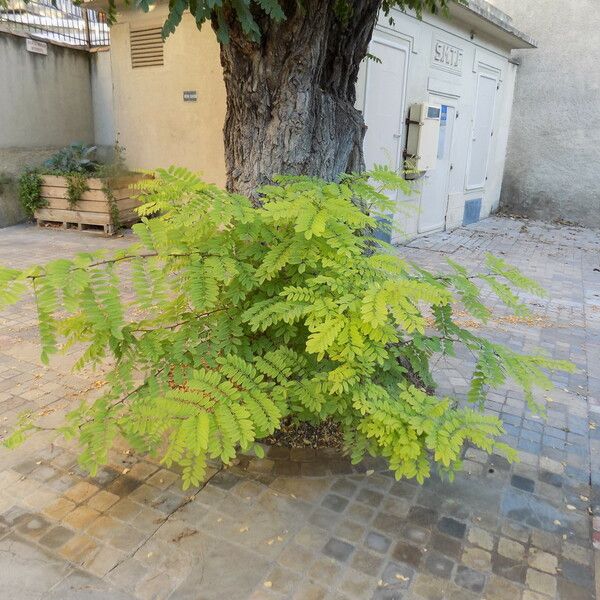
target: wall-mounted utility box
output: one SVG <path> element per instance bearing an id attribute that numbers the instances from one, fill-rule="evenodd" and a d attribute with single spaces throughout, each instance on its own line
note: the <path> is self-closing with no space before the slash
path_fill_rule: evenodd
<path id="1" fill-rule="evenodd" d="M 441 110 L 441 105 L 426 103 L 411 104 L 409 112 L 406 155 L 408 168 L 420 172 L 428 171 L 435 168 L 437 160 Z"/>

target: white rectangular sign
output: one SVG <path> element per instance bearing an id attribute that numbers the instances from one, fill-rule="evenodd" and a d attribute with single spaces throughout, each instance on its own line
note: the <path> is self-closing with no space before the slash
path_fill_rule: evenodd
<path id="1" fill-rule="evenodd" d="M 26 47 L 27 51 L 40 54 L 47 55 L 48 53 L 47 43 L 40 41 L 27 38 L 26 41 Z"/>

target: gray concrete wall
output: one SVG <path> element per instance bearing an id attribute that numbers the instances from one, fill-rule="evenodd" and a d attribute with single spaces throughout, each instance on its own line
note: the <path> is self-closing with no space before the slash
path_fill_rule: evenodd
<path id="1" fill-rule="evenodd" d="M 10 177 L 15 182 L 25 167 L 39 164 L 59 148 L 77 141 L 92 143 L 94 139 L 94 128 L 90 57 L 89 52 L 48 44 L 48 55 L 36 54 L 26 51 L 26 38 L 0 31 L 0 173 Z M 4 186 L 0 194 L 0 228 L 23 220 L 24 216 L 18 200 L 16 183 Z"/>
<path id="2" fill-rule="evenodd" d="M 561 219 L 592 227 L 600 227 L 600 64 L 597 57 L 600 44 L 600 13 L 597 0 L 490 0 L 498 7 L 512 16 L 514 25 L 536 38 L 539 49 L 515 52 L 522 62 L 518 70 L 506 165 L 500 205 L 506 210 L 546 220 Z"/>
<path id="3" fill-rule="evenodd" d="M 91 77 L 95 144 L 103 148 L 113 147 L 116 140 L 117 134 L 115 129 L 114 116 L 113 83 L 110 51 L 99 51 L 91 55 Z"/>
<path id="4" fill-rule="evenodd" d="M 20 148 L 64 146 L 74 141 L 92 142 L 94 138 L 92 103 L 92 90 L 90 78 L 90 58 L 88 52 L 48 44 L 48 55 L 34 54 L 26 50 L 26 38 L 9 34 L 1 33 L 0 38 L 0 143 L 0 148 L 14 147 Z"/>

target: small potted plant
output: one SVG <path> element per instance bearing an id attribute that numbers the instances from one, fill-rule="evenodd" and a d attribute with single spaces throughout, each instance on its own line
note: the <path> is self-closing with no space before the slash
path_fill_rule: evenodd
<path id="1" fill-rule="evenodd" d="M 135 190 L 130 187 L 141 179 L 141 175 L 129 172 L 125 167 L 124 150 L 117 142 L 114 147 L 112 161 L 102 165 L 95 159 L 96 147 L 77 143 L 62 149 L 45 161 L 41 169 L 25 172 L 21 178 L 21 200 L 40 226 L 46 223 L 61 223 L 64 228 L 75 226 L 79 229 L 94 227 L 101 227 L 105 234 L 114 234 L 121 226 L 131 224 L 139 219 L 135 209 L 139 204 Z"/>

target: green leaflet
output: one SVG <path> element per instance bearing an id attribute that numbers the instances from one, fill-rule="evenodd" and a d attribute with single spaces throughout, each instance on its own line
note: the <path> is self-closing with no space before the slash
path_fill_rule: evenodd
<path id="1" fill-rule="evenodd" d="M 451 261 L 451 274 L 437 275 L 403 261 L 393 247 L 374 247 L 365 232 L 377 224 L 376 215 L 390 207 L 385 189 L 405 189 L 406 182 L 388 169 L 380 167 L 364 175 L 344 175 L 338 184 L 307 177 L 275 177 L 275 184 L 262 188 L 262 207 L 254 210 L 248 198 L 229 194 L 179 167 L 156 171 L 154 178 L 140 182 L 143 221 L 134 227 L 140 242 L 111 256 L 105 252 L 87 253 L 23 271 L 0 268 L 0 308 L 15 304 L 34 285 L 44 362 L 60 349 L 83 345 L 76 369 L 113 360 L 104 395 L 71 411 L 60 434 L 78 437 L 83 447 L 80 463 L 92 472 L 108 460 L 108 452 L 117 436 L 123 436 L 136 451 L 158 453 L 165 465 L 179 464 L 184 488 L 201 484 L 211 458 L 228 463 L 241 451 L 261 452 L 256 443 L 276 430 L 284 417 L 313 422 L 332 418 L 342 427 L 348 451 L 356 462 L 367 453 L 384 457 L 397 477 L 414 477 L 421 481 L 430 474 L 433 463 L 450 477 L 461 465 L 461 451 L 466 443 L 514 458 L 514 451 L 497 441 L 502 434 L 501 422 L 480 412 L 489 389 L 511 380 L 520 385 L 532 409 L 536 410 L 534 389 L 550 387 L 549 371 L 573 369 L 571 364 L 541 356 L 522 355 L 463 328 L 454 318 L 456 306 L 484 322 L 492 313 L 482 300 L 481 287 L 496 294 L 508 309 L 520 314 L 525 308 L 519 292 L 538 293 L 539 287 L 503 261 L 488 256 L 486 272 L 473 274 Z M 462 346 L 475 356 L 467 406 L 435 395 L 435 373 L 430 363 L 439 355 L 452 355 Z M 24 415 L 5 444 L 14 448 L 37 426 L 30 415 Z M 407 375 L 410 369 L 428 389 L 419 389 Z"/>

